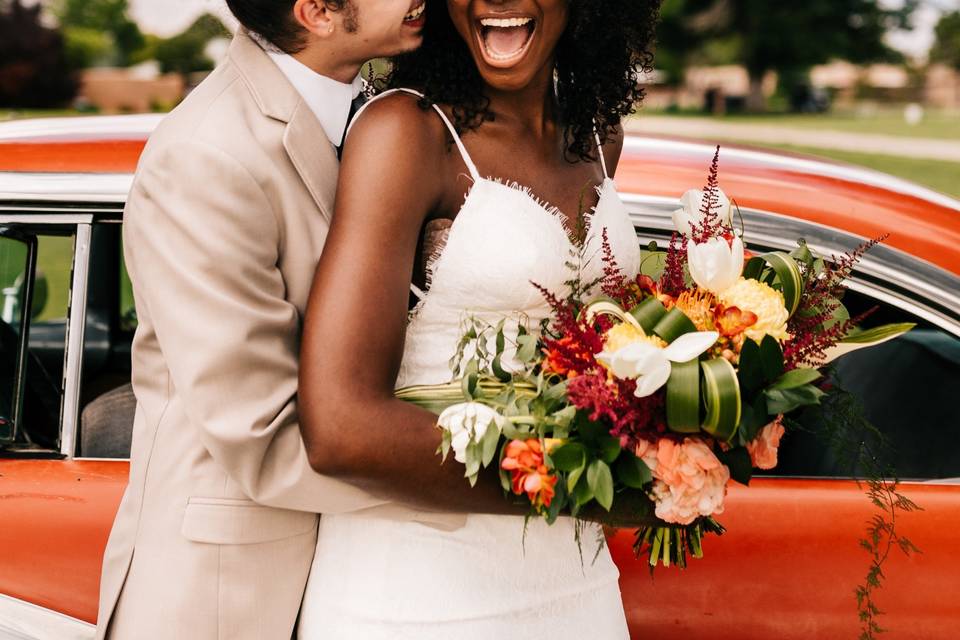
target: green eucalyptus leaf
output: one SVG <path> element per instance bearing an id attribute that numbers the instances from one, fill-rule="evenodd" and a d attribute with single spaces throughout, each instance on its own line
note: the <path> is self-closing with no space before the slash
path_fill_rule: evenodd
<path id="1" fill-rule="evenodd" d="M 575 485 L 573 491 L 571 492 L 577 506 L 581 507 L 594 499 L 594 493 L 586 477 L 580 477 L 579 481 Z"/>
<path id="2" fill-rule="evenodd" d="M 480 444 L 482 459 L 482 467 L 488 467 L 497 453 L 500 440 L 500 430 L 496 422 L 492 420 L 482 438 Z"/>
<path id="3" fill-rule="evenodd" d="M 519 348 L 516 356 L 519 361 L 526 364 L 532 362 L 536 358 L 537 352 L 538 339 L 534 336 L 527 334 L 518 336 L 517 341 Z"/>
<path id="4" fill-rule="evenodd" d="M 584 458 L 583 464 L 570 471 L 567 480 L 567 488 L 572 493 L 586 470 L 586 461 Z"/>

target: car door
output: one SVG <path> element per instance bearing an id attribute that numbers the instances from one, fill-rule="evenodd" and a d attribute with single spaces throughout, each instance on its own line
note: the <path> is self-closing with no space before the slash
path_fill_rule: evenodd
<path id="1" fill-rule="evenodd" d="M 0 638 L 91 638 L 96 617 L 101 557 L 128 475 L 128 461 L 79 458 L 80 420 L 91 389 L 83 374 L 107 370 L 111 352 L 120 344 L 119 362 L 123 362 L 123 341 L 112 332 L 111 303 L 103 301 L 119 279 L 118 248 L 110 252 L 111 237 L 119 243 L 119 211 L 97 206 L 84 211 L 78 206 L 0 204 L 0 286 L 3 296 L 0 329 L 0 389 L 5 397 L 0 407 L 0 548 L 5 549 L 0 568 Z"/>
<path id="2" fill-rule="evenodd" d="M 857 637 L 860 630 L 855 589 L 865 583 L 872 556 L 860 545 L 871 519 L 881 513 L 866 496 L 867 485 L 853 478 L 859 470 L 844 459 L 843 451 L 832 453 L 813 434 L 800 431 L 787 435 L 781 449 L 781 465 L 771 476 L 754 478 L 749 488 L 732 484 L 721 520 L 729 532 L 705 542 L 705 559 L 693 561 L 685 571 L 658 568 L 652 576 L 645 562 L 634 559 L 632 531 L 620 531 L 609 540 L 621 573 L 621 586 L 633 637 L 740 639 Z M 909 337 L 840 359 L 833 374 L 864 403 L 867 415 L 893 445 L 883 454 L 904 480 L 898 489 L 925 510 L 913 513 L 896 512 L 896 529 L 923 551 L 908 557 L 894 547 L 883 567 L 884 581 L 874 600 L 885 614 L 878 621 L 898 638 L 952 638 L 960 624 L 956 595 L 960 590 L 960 565 L 954 532 L 960 524 L 960 422 L 951 401 L 960 389 L 960 278 L 898 251 L 878 246 L 863 262 L 850 283 L 849 303 L 856 308 L 880 307 L 873 321 L 915 321 L 919 326 Z M 747 242 L 754 251 L 792 248 L 801 236 L 823 255 L 840 254 L 863 240 L 842 231 L 759 211 L 742 210 Z M 640 238 L 664 243 L 672 227 L 669 215 L 671 204 L 661 199 L 627 196 Z M 862 442 L 860 433 L 847 433 L 847 447 Z"/>

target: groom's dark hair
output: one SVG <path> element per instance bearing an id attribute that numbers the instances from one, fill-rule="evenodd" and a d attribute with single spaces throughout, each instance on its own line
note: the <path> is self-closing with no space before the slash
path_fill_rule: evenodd
<path id="1" fill-rule="evenodd" d="M 294 0 L 226 0 L 230 10 L 243 27 L 263 38 L 286 53 L 291 54 L 301 51 L 305 46 L 305 30 L 295 19 L 293 15 Z M 351 0 L 324 0 L 325 4 L 335 10 L 342 9 Z"/>

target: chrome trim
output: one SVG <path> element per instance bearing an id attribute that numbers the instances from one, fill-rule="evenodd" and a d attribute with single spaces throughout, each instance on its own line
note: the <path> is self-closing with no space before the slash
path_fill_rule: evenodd
<path id="1" fill-rule="evenodd" d="M 0 594 L 0 640 L 89 640 L 95 637 L 96 629 L 94 625 L 52 610 L 41 607 L 35 604 Z"/>
<path id="2" fill-rule="evenodd" d="M 57 214 L 51 213 L 31 215 L 33 214 L 14 214 L 8 215 L 4 213 L 4 209 L 0 206 L 0 224 L 15 224 L 30 225 L 34 224 L 43 225 L 62 225 L 89 224 L 93 222 L 93 215 L 84 213 L 80 214 Z M 20 212 L 24 211 L 22 208 L 10 209 Z"/>
<path id="3" fill-rule="evenodd" d="M 87 204 L 98 203 L 123 205 L 132 185 L 133 175 L 128 173 L 32 173 L 0 172 L 0 204 L 11 205 L 26 202 L 82 203 Z"/>
<path id="4" fill-rule="evenodd" d="M 733 159 L 794 172 L 840 179 L 848 182 L 865 184 L 922 199 L 960 212 L 960 201 L 940 193 L 900 178 L 874 170 L 847 164 L 837 164 L 809 157 L 795 157 L 773 150 L 768 151 L 728 147 L 721 145 L 721 159 Z M 709 166 L 715 152 L 716 144 L 694 141 L 686 141 L 636 136 L 626 136 L 623 151 L 642 154 L 654 151 L 702 157 L 704 170 Z"/>
<path id="5" fill-rule="evenodd" d="M 64 372 L 64 399 L 62 404 L 60 452 L 69 458 L 75 456 L 78 430 L 80 392 L 86 315 L 90 249 L 92 233 L 92 224 L 78 225 L 75 243 L 73 274 L 69 305 Z"/>
<path id="6" fill-rule="evenodd" d="M 888 246 L 878 245 L 863 258 L 850 280 L 848 288 L 886 302 L 926 320 L 948 332 L 960 337 L 960 277 L 930 263 Z M 853 249 L 866 239 L 841 230 L 775 213 L 741 207 L 747 245 L 756 250 L 790 250 L 796 247 L 796 239 L 804 238 L 812 250 L 824 256 L 836 255 Z M 633 222 L 642 236 L 661 241 L 669 239 L 673 231 L 672 212 L 680 205 L 676 199 L 625 194 L 621 194 Z"/>
<path id="7" fill-rule="evenodd" d="M 21 141 L 25 142 L 96 138 L 97 139 L 128 139 L 132 137 L 145 138 L 151 134 L 166 114 L 138 114 L 136 115 L 35 118 L 0 122 L 0 141 L 7 142 Z"/>

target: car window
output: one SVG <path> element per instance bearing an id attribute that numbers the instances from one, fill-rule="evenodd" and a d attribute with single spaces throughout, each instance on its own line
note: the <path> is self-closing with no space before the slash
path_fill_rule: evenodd
<path id="1" fill-rule="evenodd" d="M 917 328 L 898 339 L 844 356 L 832 365 L 830 382 L 848 391 L 861 403 L 867 419 L 883 435 L 880 440 L 868 430 L 856 429 L 837 434 L 837 447 L 825 448 L 814 432 L 836 417 L 829 414 L 847 410 L 842 406 L 810 410 L 800 420 L 803 429 L 788 433 L 781 450 L 781 463 L 774 473 L 780 475 L 831 476 L 849 477 L 863 473 L 864 469 L 850 454 L 862 441 L 883 466 L 902 479 L 943 479 L 960 477 L 960 418 L 955 405 L 960 388 L 960 338 L 890 305 L 876 302 L 862 295 L 848 292 L 847 303 L 853 314 L 873 307 L 877 309 L 864 324 L 870 326 L 891 322 L 917 322 Z"/>
<path id="2" fill-rule="evenodd" d="M 23 251 L 8 241 L 4 246 L 7 257 L 2 268 L 3 300 L 3 324 L 0 328 L 7 336 L 6 344 L 14 336 L 28 335 L 28 341 L 22 391 L 19 397 L 11 402 L 22 402 L 21 418 L 16 426 L 16 443 L 23 446 L 55 450 L 58 446 L 60 413 L 63 396 L 62 380 L 65 354 L 66 326 L 70 295 L 74 243 L 73 226 L 44 229 L 17 229 L 19 235 L 36 243 L 36 268 L 32 272 L 33 295 L 30 314 L 19 314 L 27 284 L 28 271 L 24 267 Z M 29 323 L 29 332 L 22 325 L 23 318 Z M 8 349 L 5 345 L 4 361 L 9 360 Z"/>
<path id="3" fill-rule="evenodd" d="M 19 378 L 19 357 L 21 341 L 22 308 L 26 291 L 24 283 L 28 267 L 29 248 L 26 242 L 11 237 L 0 237 L 0 308 L 0 439 L 8 440 L 12 437 L 14 412 L 16 401 L 16 382 Z"/>

